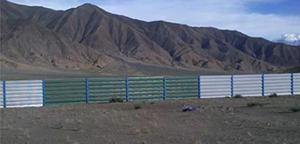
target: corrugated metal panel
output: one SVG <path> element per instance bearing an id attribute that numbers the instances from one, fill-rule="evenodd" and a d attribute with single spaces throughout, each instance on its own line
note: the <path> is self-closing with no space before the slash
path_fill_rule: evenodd
<path id="1" fill-rule="evenodd" d="M 296 95 L 300 95 L 300 73 L 294 73 L 294 94 Z"/>
<path id="2" fill-rule="evenodd" d="M 125 85 L 125 79 L 123 78 L 95 78 L 93 79 L 89 79 L 89 102 L 94 103 L 105 103 L 109 102 L 112 98 L 118 98 L 125 99 L 126 92 Z"/>
<path id="3" fill-rule="evenodd" d="M 45 105 L 49 104 L 68 103 L 78 103 L 85 102 L 86 100 L 86 84 L 84 79 L 69 79 L 67 80 L 46 80 L 45 83 L 46 84 L 45 89 Z"/>
<path id="4" fill-rule="evenodd" d="M 2 86 L 3 82 L 4 81 L 0 81 L 0 108 L 3 108 L 3 84 Z"/>
<path id="5" fill-rule="evenodd" d="M 222 97 L 231 96 L 231 76 L 229 75 L 224 76 L 220 75 L 216 76 L 201 76 L 201 98 L 213 98 Z"/>
<path id="6" fill-rule="evenodd" d="M 167 99 L 188 98 L 197 98 L 198 96 L 198 77 L 170 77 L 166 78 L 166 97 Z"/>
<path id="7" fill-rule="evenodd" d="M 163 90 L 164 92 L 163 85 L 164 85 L 163 81 L 163 77 L 130 77 L 129 80 L 129 100 L 145 100 L 158 99 L 162 99 L 163 97 Z"/>
<path id="8" fill-rule="evenodd" d="M 6 81 L 6 104 L 8 108 L 13 107 L 38 107 L 43 106 L 43 102 L 42 97 L 43 97 L 42 90 L 42 81 L 40 80 L 24 80 L 22 81 Z"/>
<path id="9" fill-rule="evenodd" d="M 234 95 L 241 94 L 239 95 L 246 96 L 262 96 L 262 81 L 261 79 L 262 75 L 258 74 L 260 75 L 234 75 L 233 80 L 234 80 L 233 84 L 234 86 L 233 91 L 234 89 Z"/>
<path id="10" fill-rule="evenodd" d="M 119 98 L 126 99 L 126 94 L 130 100 L 138 100 L 171 99 L 194 98 L 201 96 L 201 98 L 205 98 L 224 97 L 239 94 L 243 96 L 261 96 L 263 91 L 266 96 L 276 92 L 279 95 L 290 95 L 292 87 L 291 74 L 265 74 L 263 80 L 261 74 L 256 75 L 234 75 L 233 77 L 230 75 L 204 76 L 200 76 L 199 80 L 197 76 L 181 77 L 130 77 L 126 80 L 125 78 L 95 78 L 86 80 L 82 79 L 54 80 L 46 80 L 45 84 L 45 104 L 69 103 L 80 102 L 94 102 L 99 103 L 108 102 L 113 98 Z M 6 81 L 6 103 L 7 107 L 12 107 L 43 106 L 43 89 L 42 80 L 26 80 L 24 81 Z M 295 73 L 293 82 L 294 86 L 293 88 L 295 96 L 300 94 L 300 73 Z M 3 95 L 2 82 L 1 80 L 0 89 L 0 107 L 3 107 Z M 261 83 L 264 79 L 264 85 Z M 200 80 L 200 86 L 198 85 Z"/>
<path id="11" fill-rule="evenodd" d="M 264 83 L 265 91 L 265 95 L 267 96 L 273 93 L 276 93 L 278 95 L 290 95 L 291 93 L 291 74 L 265 74 L 265 85 Z"/>

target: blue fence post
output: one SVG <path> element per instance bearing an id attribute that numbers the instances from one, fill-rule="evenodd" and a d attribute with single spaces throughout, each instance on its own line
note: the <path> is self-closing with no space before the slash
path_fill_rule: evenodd
<path id="1" fill-rule="evenodd" d="M 291 73 L 291 96 L 294 96 L 294 75 L 295 74 Z"/>
<path id="2" fill-rule="evenodd" d="M 89 84 L 89 80 L 87 77 L 85 80 L 86 87 L 85 85 L 86 91 L 86 99 L 85 97 L 86 101 L 86 105 L 87 104 L 89 103 L 90 91 Z"/>
<path id="3" fill-rule="evenodd" d="M 263 73 L 261 76 L 262 90 L 262 96 L 265 96 L 265 78 Z"/>
<path id="4" fill-rule="evenodd" d="M 201 96 L 201 78 L 199 74 L 198 79 L 198 97 L 200 100 Z"/>
<path id="5" fill-rule="evenodd" d="M 3 97 L 3 108 L 6 108 L 6 81 L 2 81 Z"/>
<path id="6" fill-rule="evenodd" d="M 163 77 L 163 100 L 167 99 L 166 98 L 166 79 L 167 78 Z"/>
<path id="7" fill-rule="evenodd" d="M 125 84 L 126 88 L 126 96 L 125 97 L 127 103 L 129 100 L 129 80 L 127 76 L 126 78 Z"/>
<path id="8" fill-rule="evenodd" d="M 43 106 L 47 105 L 46 104 L 46 84 L 45 80 L 42 80 L 42 87 L 43 101 Z"/>
<path id="9" fill-rule="evenodd" d="M 231 81 L 231 97 L 235 96 L 234 95 L 234 81 L 233 80 L 234 76 L 232 74 L 230 79 Z"/>

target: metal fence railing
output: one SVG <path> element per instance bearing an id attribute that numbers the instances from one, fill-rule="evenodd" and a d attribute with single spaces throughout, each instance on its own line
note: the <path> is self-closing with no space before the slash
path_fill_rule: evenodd
<path id="1" fill-rule="evenodd" d="M 3 103 L 7 100 L 5 100 L 5 95 L 4 97 L 5 91 L 4 93 L 5 89 L 5 82 L 4 81 L 0 81 L 0 108 L 3 108 L 5 104 Z"/>
<path id="2" fill-rule="evenodd" d="M 293 85 L 292 89 L 290 90 L 295 94 L 300 94 L 300 73 L 294 73 L 296 74 L 291 74 L 292 76 L 291 75 L 292 79 L 291 77 L 292 81 L 291 79 L 291 85 Z"/>
<path id="3" fill-rule="evenodd" d="M 128 88 L 127 101 L 134 100 L 139 100 L 145 99 L 143 100 L 152 99 L 163 99 L 164 87 L 163 77 L 132 77 L 127 79 L 128 83 Z"/>
<path id="4" fill-rule="evenodd" d="M 213 98 L 220 97 L 232 96 L 234 95 L 234 91 L 232 91 L 233 87 L 233 80 L 231 75 L 222 75 L 220 76 L 200 76 L 201 97 L 204 98 L 210 98 L 215 97 Z"/>
<path id="5" fill-rule="evenodd" d="M 125 101 L 150 100 L 182 99 L 189 98 L 207 98 L 228 97 L 237 95 L 248 96 L 266 96 L 275 93 L 278 95 L 300 95 L 300 73 L 286 73 L 284 74 L 262 74 L 240 75 L 212 75 L 167 77 L 131 77 L 123 78 L 119 77 L 103 78 L 76 79 L 44 80 L 32 80 L 10 81 L 1 81 L 0 88 L 0 107 L 8 108 L 13 107 L 37 107 L 55 104 L 78 103 L 107 103 L 113 98 L 119 98 Z"/>
<path id="6" fill-rule="evenodd" d="M 86 89 L 86 103 L 96 103 L 107 102 L 113 97 L 119 98 L 123 98 L 125 101 L 126 91 L 126 80 L 122 78 L 95 78 L 93 79 L 87 79 L 86 82 L 87 82 Z"/>
<path id="7" fill-rule="evenodd" d="M 3 91 L 2 90 L 3 96 L 2 94 L 3 99 L 3 103 L 2 105 L 9 108 L 12 107 L 25 107 L 40 106 L 44 106 L 42 105 L 43 97 L 42 80 L 24 80 L 20 81 L 3 81 L 2 87 Z"/>
<path id="8" fill-rule="evenodd" d="M 197 98 L 198 96 L 198 78 L 196 77 L 168 77 L 170 78 L 165 78 L 166 80 L 166 99 L 170 99 L 185 98 L 190 98 L 192 97 Z"/>

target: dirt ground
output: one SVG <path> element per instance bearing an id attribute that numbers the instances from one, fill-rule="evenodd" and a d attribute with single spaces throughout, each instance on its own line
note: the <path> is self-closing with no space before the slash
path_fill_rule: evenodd
<path id="1" fill-rule="evenodd" d="M 287 97 L 265 98 L 232 98 L 212 99 L 190 100 L 177 100 L 149 102 L 141 102 L 117 104 L 84 104 L 57 106 L 51 106 L 40 108 L 2 109 L 0 114 L 1 120 L 0 133 L 1 131 L 1 144 L 95 144 L 169 144 L 234 144 L 238 143 L 243 144 L 300 144 L 300 96 Z M 187 104 L 198 107 L 196 111 L 188 112 L 182 112 L 182 107 Z"/>

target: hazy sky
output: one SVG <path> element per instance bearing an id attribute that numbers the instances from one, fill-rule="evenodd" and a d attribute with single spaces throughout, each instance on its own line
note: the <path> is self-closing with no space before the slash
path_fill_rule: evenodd
<path id="1" fill-rule="evenodd" d="M 76 7 L 85 3 L 91 3 L 100 7 L 112 13 L 119 14 L 138 19 L 148 21 L 161 20 L 185 24 L 193 26 L 210 26 L 225 29 L 238 30 L 251 36 L 262 37 L 272 40 L 279 38 L 286 33 L 300 33 L 300 0 L 9 0 L 21 4 L 49 7 L 50 8 L 60 10 L 64 10 L 72 7 Z"/>

